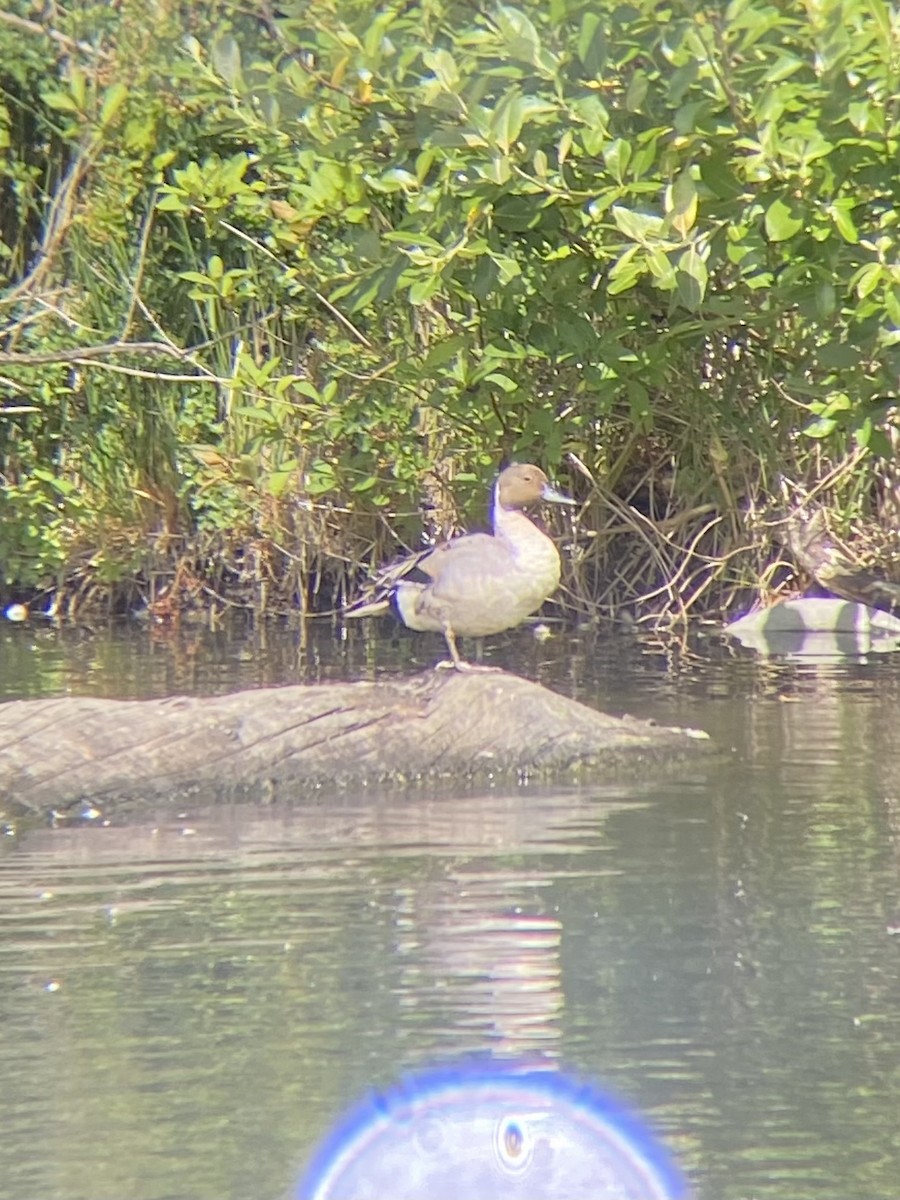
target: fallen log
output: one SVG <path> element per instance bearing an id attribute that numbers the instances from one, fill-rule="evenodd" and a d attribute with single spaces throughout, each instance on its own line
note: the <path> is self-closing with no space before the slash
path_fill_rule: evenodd
<path id="1" fill-rule="evenodd" d="M 416 786 L 444 779 L 461 784 L 505 780 L 626 777 L 710 750 L 704 734 L 606 715 L 512 674 L 433 671 L 402 680 L 295 686 L 244 691 L 220 697 L 125 701 L 75 696 L 0 704 L 0 810 L 8 815 L 75 815 L 86 806 L 105 815 L 149 802 L 194 800 L 287 799 L 317 789 L 337 790 L 367 785 Z"/>

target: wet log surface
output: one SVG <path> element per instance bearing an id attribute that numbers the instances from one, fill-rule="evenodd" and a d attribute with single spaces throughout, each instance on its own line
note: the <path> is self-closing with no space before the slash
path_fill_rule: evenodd
<path id="1" fill-rule="evenodd" d="M 182 803 L 187 800 L 291 799 L 315 789 L 335 790 L 368 785 L 415 787 L 442 780 L 468 784 L 489 780 L 627 778 L 710 753 L 711 743 L 696 733 L 603 714 L 517 676 L 504 673 L 465 674 L 435 670 L 405 680 L 293 686 L 245 691 L 219 697 L 131 701 L 67 697 L 0 704 L 0 809 L 9 815 L 77 814 L 79 807 L 91 806 L 106 814 L 152 802 Z"/>

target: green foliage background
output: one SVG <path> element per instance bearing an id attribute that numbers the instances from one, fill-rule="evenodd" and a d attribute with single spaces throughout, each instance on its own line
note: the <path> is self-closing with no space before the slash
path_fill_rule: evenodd
<path id="1" fill-rule="evenodd" d="M 503 458 L 535 458 L 565 477 L 586 505 L 568 553 L 570 601 L 608 613 L 628 603 L 658 615 L 726 605 L 737 595 L 781 585 L 770 510 L 811 498 L 827 505 L 837 527 L 892 555 L 894 405 L 900 361 L 900 261 L 898 257 L 900 14 L 883 0 L 811 0 L 804 4 L 523 0 L 513 5 L 424 0 L 373 7 L 355 0 L 289 1 L 259 19 L 237 2 L 73 4 L 42 27 L 25 0 L 0 12 L 0 568 L 7 593 L 53 587 L 74 596 L 101 585 L 117 595 L 148 594 L 179 567 L 256 604 L 332 602 L 359 567 L 418 539 L 423 495 L 432 525 L 448 530 L 461 509 L 479 512 L 486 481 Z"/>

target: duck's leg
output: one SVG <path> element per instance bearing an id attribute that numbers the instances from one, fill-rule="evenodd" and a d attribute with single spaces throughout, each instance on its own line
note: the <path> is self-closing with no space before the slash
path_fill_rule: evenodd
<path id="1" fill-rule="evenodd" d="M 443 631 L 446 643 L 450 653 L 453 667 L 457 670 L 465 670 L 468 664 L 463 661 L 459 653 L 454 632 L 448 621 L 444 626 Z"/>
<path id="2" fill-rule="evenodd" d="M 465 672 L 469 665 L 463 661 L 459 653 L 456 643 L 455 635 L 451 625 L 447 619 L 442 619 L 441 623 L 443 635 L 451 657 L 440 661 L 436 665 L 436 669 L 453 669 Z"/>
<path id="3" fill-rule="evenodd" d="M 452 659 L 442 661 L 436 664 L 436 668 L 445 669 L 454 669 L 461 672 L 476 672 L 493 673 L 502 669 L 478 663 L 471 663 L 461 658 L 457 646 L 454 632 L 449 622 L 445 620 L 441 624 L 446 643 Z"/>

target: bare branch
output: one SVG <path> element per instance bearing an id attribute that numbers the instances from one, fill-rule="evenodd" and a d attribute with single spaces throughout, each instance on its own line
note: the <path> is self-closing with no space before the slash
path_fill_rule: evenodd
<path id="1" fill-rule="evenodd" d="M 28 353 L 8 352 L 0 352 L 0 366 L 21 366 L 28 367 L 58 363 L 74 363 L 94 359 L 100 359 L 121 354 L 162 354 L 183 361 L 188 359 L 190 352 L 181 350 L 173 345 L 160 342 L 117 342 L 98 345 Z"/>
<path id="2" fill-rule="evenodd" d="M 339 309 L 321 293 L 298 278 L 297 282 L 315 297 L 318 302 L 330 312 L 333 317 L 367 349 L 374 349 L 371 342 L 365 336 Z M 221 221 L 222 226 L 267 256 L 285 270 L 289 270 L 288 266 L 264 244 L 241 229 L 225 221 Z"/>
<path id="3" fill-rule="evenodd" d="M 44 36 L 54 41 L 69 53 L 77 50 L 91 57 L 106 59 L 111 58 L 109 53 L 88 43 L 73 39 L 59 31 L 9 12 L 0 10 L 0 22 L 8 25 L 21 31 L 40 36 Z"/>

